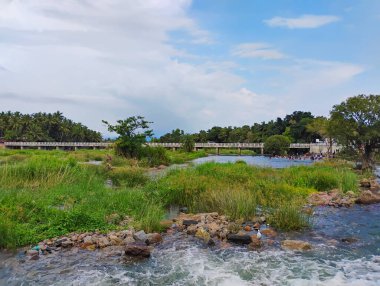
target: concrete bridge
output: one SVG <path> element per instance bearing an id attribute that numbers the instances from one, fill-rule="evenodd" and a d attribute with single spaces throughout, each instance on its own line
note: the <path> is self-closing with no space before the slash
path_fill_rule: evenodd
<path id="1" fill-rule="evenodd" d="M 14 149 L 62 149 L 66 150 L 89 149 L 100 149 L 110 147 L 113 143 L 97 142 L 4 142 L 4 147 Z M 219 154 L 220 149 L 237 149 L 240 155 L 242 149 L 255 150 L 260 150 L 260 154 L 264 154 L 264 143 L 195 143 L 194 150 L 210 148 L 214 148 L 217 154 Z M 314 153 L 326 153 L 329 145 L 323 142 L 321 143 L 294 143 L 290 144 L 290 149 L 300 149 L 307 150 Z M 169 148 L 175 150 L 182 147 L 182 143 L 147 143 L 145 144 L 151 147 L 160 147 Z M 331 152 L 338 151 L 339 147 L 335 144 L 333 144 Z"/>

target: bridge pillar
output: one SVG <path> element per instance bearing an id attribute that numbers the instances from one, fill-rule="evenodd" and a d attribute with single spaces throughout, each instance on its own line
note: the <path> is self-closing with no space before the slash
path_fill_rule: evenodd
<path id="1" fill-rule="evenodd" d="M 96 150 L 96 146 L 93 146 L 92 149 L 95 150 Z"/>
<path id="2" fill-rule="evenodd" d="M 78 147 L 76 145 L 74 148 L 74 151 L 77 151 Z"/>
<path id="3" fill-rule="evenodd" d="M 38 150 L 41 150 L 41 146 L 38 146 Z"/>
<path id="4" fill-rule="evenodd" d="M 57 147 L 54 149 L 59 150 L 59 146 L 55 146 Z"/>
<path id="5" fill-rule="evenodd" d="M 261 155 L 264 155 L 264 149 L 265 148 L 261 147 Z"/>
<path id="6" fill-rule="evenodd" d="M 239 146 L 238 151 L 240 157 L 241 155 L 241 148 Z"/>
<path id="7" fill-rule="evenodd" d="M 20 146 L 20 149 L 23 150 L 24 148 L 24 146 Z"/>
<path id="8" fill-rule="evenodd" d="M 193 149 L 196 153 L 198 151 L 197 147 L 194 147 L 194 149 Z"/>
<path id="9" fill-rule="evenodd" d="M 219 155 L 220 154 L 219 149 L 219 147 L 216 147 L 216 154 Z"/>
<path id="10" fill-rule="evenodd" d="M 176 151 L 176 147 L 172 147 L 172 151 Z"/>

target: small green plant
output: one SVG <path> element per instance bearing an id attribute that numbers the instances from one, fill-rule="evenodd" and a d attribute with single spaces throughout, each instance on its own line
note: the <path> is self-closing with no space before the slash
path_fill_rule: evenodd
<path id="1" fill-rule="evenodd" d="M 193 152 L 194 150 L 195 142 L 193 136 L 191 134 L 187 134 L 182 137 L 182 147 L 185 152 Z"/>

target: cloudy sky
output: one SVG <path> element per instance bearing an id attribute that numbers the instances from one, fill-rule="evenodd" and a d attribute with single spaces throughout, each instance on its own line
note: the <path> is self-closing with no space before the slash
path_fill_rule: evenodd
<path id="1" fill-rule="evenodd" d="M 106 134 L 102 119 L 113 121 L 133 115 L 143 115 L 152 122 L 156 136 L 178 127 L 190 132 L 215 126 L 238 126 L 281 117 L 296 110 L 310 111 L 317 115 L 327 115 L 332 105 L 340 102 L 347 97 L 361 93 L 380 93 L 380 0 L 294 0 L 272 1 L 250 0 L 45 0 L 0 0 L 0 111 L 20 111 L 25 113 L 61 111 L 68 117 Z"/>

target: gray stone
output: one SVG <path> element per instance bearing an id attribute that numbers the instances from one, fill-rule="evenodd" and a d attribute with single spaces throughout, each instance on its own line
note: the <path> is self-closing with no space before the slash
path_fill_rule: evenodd
<path id="1" fill-rule="evenodd" d="M 135 233 L 134 232 L 133 238 L 138 241 L 142 241 L 145 242 L 148 238 L 146 233 L 142 230 L 139 231 Z"/>

